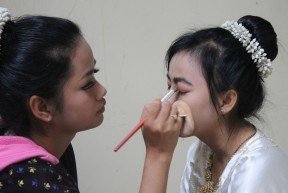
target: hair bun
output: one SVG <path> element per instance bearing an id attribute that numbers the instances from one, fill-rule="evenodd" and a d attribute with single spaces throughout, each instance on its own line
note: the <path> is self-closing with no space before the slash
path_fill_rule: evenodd
<path id="1" fill-rule="evenodd" d="M 260 45 L 265 51 L 266 54 L 267 52 L 267 57 L 272 61 L 275 59 L 278 53 L 277 39 L 277 35 L 271 23 L 264 19 L 257 16 L 247 15 L 242 17 L 236 22 L 240 24 L 242 24 L 245 28 L 249 30 L 249 31 L 252 35 L 252 40 L 254 37 L 258 41 Z"/>

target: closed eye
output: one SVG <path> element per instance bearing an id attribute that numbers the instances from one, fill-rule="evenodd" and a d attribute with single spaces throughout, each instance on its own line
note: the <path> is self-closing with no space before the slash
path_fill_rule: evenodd
<path id="1" fill-rule="evenodd" d="M 181 96 L 187 93 L 185 92 L 178 91 L 178 95 Z"/>
<path id="2" fill-rule="evenodd" d="M 84 86 L 80 88 L 83 90 L 87 90 L 94 86 L 96 83 L 96 82 L 91 81 L 89 82 Z"/>

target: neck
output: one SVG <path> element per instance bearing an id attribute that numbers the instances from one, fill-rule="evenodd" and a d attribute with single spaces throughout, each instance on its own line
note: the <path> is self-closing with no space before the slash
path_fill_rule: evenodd
<path id="1" fill-rule="evenodd" d="M 212 177 L 212 181 L 216 184 L 217 184 L 220 177 L 226 166 L 234 154 L 256 133 L 256 131 L 253 125 L 249 124 L 245 124 L 246 126 L 239 127 L 239 128 L 230 135 L 228 131 L 224 132 L 216 132 L 221 134 L 215 136 L 210 140 L 204 141 L 212 150 L 213 154 L 211 162 L 213 167 L 210 170 Z"/>
<path id="2" fill-rule="evenodd" d="M 214 155 L 214 159 L 216 159 L 220 162 L 224 163 L 230 160 L 232 156 L 236 153 L 238 149 L 256 133 L 254 126 L 249 123 L 245 122 L 245 123 L 238 126 L 237 129 L 230 134 L 228 130 L 229 129 L 222 129 L 221 132 L 217 132 L 213 133 L 213 136 L 202 142 L 206 143 L 212 150 Z"/>
<path id="3" fill-rule="evenodd" d="M 64 137 L 58 134 L 56 135 L 50 134 L 52 133 L 46 134 L 32 133 L 30 136 L 31 139 L 38 145 L 44 148 L 45 150 L 59 159 L 60 159 L 63 154 L 68 146 L 71 142 L 75 135 L 67 135 Z"/>

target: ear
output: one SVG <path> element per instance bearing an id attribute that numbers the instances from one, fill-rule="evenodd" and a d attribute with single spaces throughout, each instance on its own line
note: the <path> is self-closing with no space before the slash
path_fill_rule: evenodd
<path id="1" fill-rule="evenodd" d="M 45 122 L 50 122 L 52 118 L 53 108 L 51 104 L 45 99 L 41 97 L 34 95 L 29 99 L 28 104 L 33 115 L 40 120 L 44 121 Z"/>
<path id="2" fill-rule="evenodd" d="M 225 93 L 221 95 L 219 105 L 220 103 L 220 106 L 221 110 L 220 108 L 222 114 L 225 114 L 231 112 L 234 107 L 235 107 L 238 97 L 237 92 L 234 90 L 232 89 L 225 92 Z"/>

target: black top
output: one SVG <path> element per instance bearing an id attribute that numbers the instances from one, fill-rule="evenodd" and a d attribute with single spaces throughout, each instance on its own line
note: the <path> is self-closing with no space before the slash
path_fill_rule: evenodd
<path id="1" fill-rule="evenodd" d="M 47 161 L 41 159 L 37 157 L 28 159 L 9 166 L 0 172 L 0 193 L 35 193 L 39 192 L 44 193 L 79 193 L 77 182 L 77 173 L 75 159 L 73 149 L 70 144 L 60 160 L 60 164 L 54 165 Z"/>

